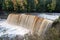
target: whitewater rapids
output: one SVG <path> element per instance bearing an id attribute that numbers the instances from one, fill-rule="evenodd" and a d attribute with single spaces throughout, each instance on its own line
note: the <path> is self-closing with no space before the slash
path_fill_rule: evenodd
<path id="1" fill-rule="evenodd" d="M 0 21 L 0 37 L 4 38 L 2 39 L 5 40 L 12 40 L 10 39 L 14 40 L 18 40 L 16 39 L 21 40 L 19 39 L 24 40 L 24 36 L 27 34 L 36 34 L 40 36 L 41 35 L 45 33 L 48 28 L 50 28 L 53 22 L 53 21 L 46 18 L 42 18 L 39 14 L 39 16 L 30 15 L 22 14 L 10 14 L 7 19 L 8 20 Z M 18 35 L 17 39 L 16 36 L 16 35 Z M 5 38 L 9 37 L 8 38 L 8 39 Z"/>

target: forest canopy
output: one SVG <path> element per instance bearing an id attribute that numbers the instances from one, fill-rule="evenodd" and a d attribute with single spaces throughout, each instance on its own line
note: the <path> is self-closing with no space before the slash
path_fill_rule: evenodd
<path id="1" fill-rule="evenodd" d="M 0 0 L 0 11 L 2 7 L 2 10 L 6 11 L 10 12 L 8 11 L 13 12 L 60 12 L 60 0 Z"/>

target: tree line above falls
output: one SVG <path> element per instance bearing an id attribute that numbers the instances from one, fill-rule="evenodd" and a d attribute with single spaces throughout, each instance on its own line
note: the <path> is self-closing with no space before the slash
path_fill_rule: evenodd
<path id="1" fill-rule="evenodd" d="M 0 0 L 0 10 L 3 10 L 9 12 L 60 12 L 60 0 Z"/>

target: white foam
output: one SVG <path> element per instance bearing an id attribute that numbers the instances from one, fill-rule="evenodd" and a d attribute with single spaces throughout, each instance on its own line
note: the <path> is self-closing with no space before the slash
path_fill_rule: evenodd
<path id="1" fill-rule="evenodd" d="M 20 26 L 11 25 L 5 22 L 1 23 L 0 24 L 1 26 L 6 28 L 8 30 L 4 33 L 8 34 L 12 34 L 24 36 L 26 34 L 30 32 L 29 30 Z M 0 35 L 1 35 L 1 34 L 0 33 Z"/>
<path id="2" fill-rule="evenodd" d="M 49 15 L 45 14 L 42 14 L 38 15 L 38 17 L 47 18 L 45 19 L 53 20 L 53 21 L 59 18 L 59 16 L 57 15 Z"/>

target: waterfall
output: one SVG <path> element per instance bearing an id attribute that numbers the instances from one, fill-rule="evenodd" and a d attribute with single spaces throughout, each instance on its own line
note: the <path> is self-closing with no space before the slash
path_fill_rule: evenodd
<path id="1" fill-rule="evenodd" d="M 7 23 L 12 25 L 16 25 L 21 26 L 28 29 L 34 34 L 40 35 L 45 33 L 46 30 L 52 25 L 53 21 L 39 17 L 32 15 L 20 14 L 10 14 L 7 19 Z"/>
<path id="2" fill-rule="evenodd" d="M 38 35 L 44 35 L 44 33 L 48 30 L 46 29 L 50 28 L 53 22 L 49 20 L 46 19 L 45 18 L 40 26 L 38 33 Z"/>
<path id="3" fill-rule="evenodd" d="M 21 15 L 14 14 L 10 14 L 8 17 L 7 21 L 9 24 L 13 24 L 17 25 L 18 23 L 18 17 Z"/>

